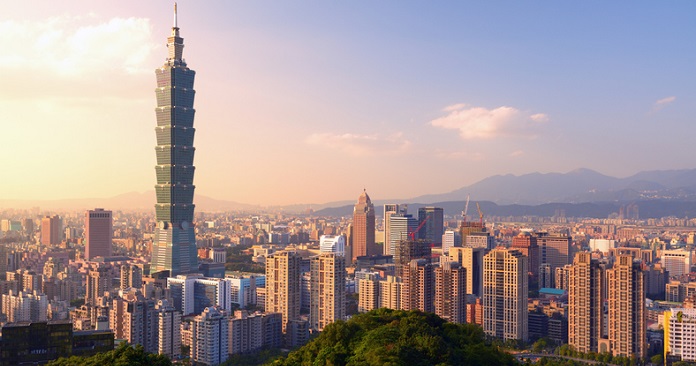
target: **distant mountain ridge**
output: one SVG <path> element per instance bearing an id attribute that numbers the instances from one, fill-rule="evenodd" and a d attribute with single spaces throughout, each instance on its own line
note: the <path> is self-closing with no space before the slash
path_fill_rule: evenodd
<path id="1" fill-rule="evenodd" d="M 589 169 L 578 169 L 565 173 L 532 173 L 516 176 L 511 174 L 491 176 L 468 186 L 444 194 L 429 194 L 407 199 L 394 199 L 372 200 L 377 206 L 387 203 L 431 204 L 453 202 L 463 202 L 469 194 L 472 201 L 488 201 L 501 206 L 512 205 L 535 206 L 553 203 L 564 203 L 575 204 L 593 202 L 625 203 L 643 201 L 678 202 L 696 202 L 696 169 L 643 171 L 626 178 L 617 178 L 605 175 Z M 101 207 L 113 210 L 154 210 L 155 198 L 154 190 L 144 192 L 130 192 L 108 198 L 45 200 L 22 200 L 0 199 L 0 208 L 27 209 L 33 207 L 39 207 L 44 210 L 79 210 Z M 310 208 L 317 212 L 330 212 L 332 208 L 340 209 L 351 206 L 356 202 L 352 199 L 318 204 L 298 204 L 278 206 L 264 206 L 217 199 L 196 194 L 194 200 L 197 212 L 232 211 L 258 212 L 284 210 L 289 213 L 301 213 Z"/>
<path id="2" fill-rule="evenodd" d="M 630 201 L 650 199 L 659 199 L 696 200 L 696 169 L 682 170 L 647 171 L 638 173 L 626 178 L 617 178 L 608 176 L 589 169 L 577 169 L 566 173 L 533 173 L 517 176 L 509 174 L 491 176 L 471 185 L 443 194 L 432 194 L 415 197 L 407 201 L 427 203 L 465 200 L 467 195 L 471 195 L 472 199 L 490 201 L 500 204 L 513 204 L 536 205 L 555 202 L 577 203 L 584 202 L 619 201 Z"/>

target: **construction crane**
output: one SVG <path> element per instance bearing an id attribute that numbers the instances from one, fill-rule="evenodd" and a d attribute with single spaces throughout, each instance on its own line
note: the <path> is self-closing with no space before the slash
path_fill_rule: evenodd
<path id="1" fill-rule="evenodd" d="M 478 202 L 476 204 L 479 215 L 481 228 L 482 226 L 483 228 L 483 213 Z"/>
<path id="2" fill-rule="evenodd" d="M 407 233 L 410 239 L 410 240 L 415 241 L 415 236 L 420 230 L 424 225 L 430 217 L 432 215 L 427 215 L 425 218 L 419 225 L 415 231 Z"/>
<path id="3" fill-rule="evenodd" d="M 468 210 L 469 201 L 470 197 L 469 193 L 467 196 L 465 207 L 463 212 L 462 210 L 462 213 L 463 221 L 466 222 L 466 218 Z"/>

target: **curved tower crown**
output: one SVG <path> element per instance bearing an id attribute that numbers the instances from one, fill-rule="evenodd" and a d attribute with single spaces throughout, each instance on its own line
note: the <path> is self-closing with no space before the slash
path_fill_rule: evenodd
<path id="1" fill-rule="evenodd" d="M 175 3 L 174 10 L 174 24 L 171 35 L 167 40 L 168 56 L 163 66 L 155 70 L 157 82 L 156 94 L 157 106 L 155 110 L 157 122 L 156 133 L 156 173 L 157 183 L 155 187 L 157 202 L 155 206 L 158 224 L 153 245 L 151 272 L 170 270 L 172 276 L 197 270 L 195 235 L 192 223 L 194 208 L 193 199 L 195 186 L 193 185 L 194 169 L 193 161 L 195 149 L 193 145 L 195 130 L 193 124 L 195 111 L 193 107 L 195 92 L 193 88 L 195 72 L 188 68 L 183 58 L 183 39 L 179 35 L 177 20 L 177 8 Z"/>

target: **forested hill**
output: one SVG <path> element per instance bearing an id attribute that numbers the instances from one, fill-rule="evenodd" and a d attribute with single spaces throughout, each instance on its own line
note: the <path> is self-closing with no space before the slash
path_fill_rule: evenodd
<path id="1" fill-rule="evenodd" d="M 346 322 L 341 321 L 328 325 L 319 336 L 301 348 L 291 353 L 285 358 L 274 361 L 272 365 L 397 365 L 421 366 L 432 365 L 517 365 L 513 357 L 486 342 L 482 329 L 476 325 L 448 323 L 436 315 L 417 311 L 409 311 L 378 309 L 354 317 Z"/>

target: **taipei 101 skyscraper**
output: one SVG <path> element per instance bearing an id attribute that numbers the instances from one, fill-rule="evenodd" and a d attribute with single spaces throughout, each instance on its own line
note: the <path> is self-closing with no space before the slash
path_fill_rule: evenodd
<path id="1" fill-rule="evenodd" d="M 167 40 L 168 56 L 163 66 L 155 70 L 157 82 L 156 95 L 157 103 L 156 114 L 157 126 L 155 130 L 157 143 L 156 150 L 156 214 L 157 225 L 152 250 L 151 273 L 168 270 L 171 276 L 198 271 L 194 226 L 192 225 L 194 209 L 193 199 L 195 186 L 193 184 L 194 170 L 193 161 L 195 149 L 193 145 L 195 129 L 193 125 L 195 111 L 193 107 L 195 92 L 193 88 L 195 72 L 189 68 L 182 57 L 184 44 L 177 23 L 177 8 L 174 4 L 174 22 L 171 35 Z"/>

